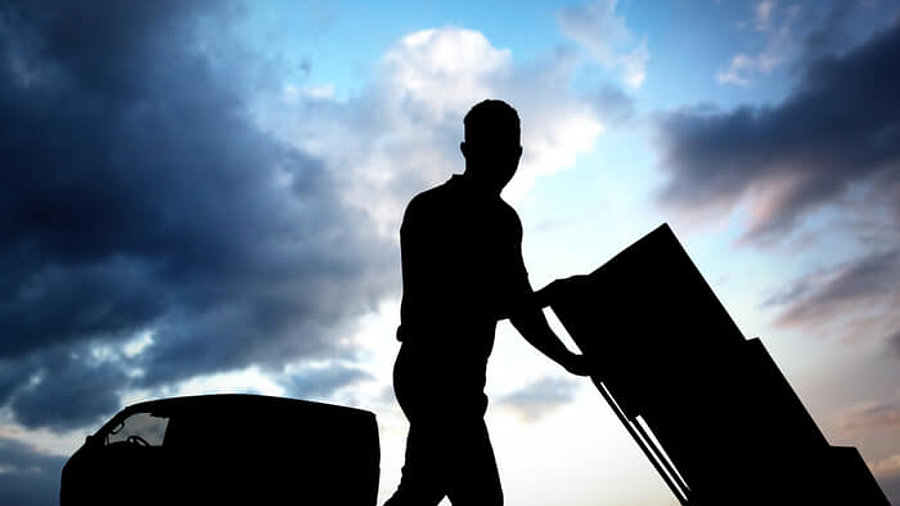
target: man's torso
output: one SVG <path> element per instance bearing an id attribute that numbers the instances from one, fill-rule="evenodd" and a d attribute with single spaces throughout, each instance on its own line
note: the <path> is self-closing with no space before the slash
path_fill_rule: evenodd
<path id="1" fill-rule="evenodd" d="M 405 342 L 427 338 L 431 347 L 447 347 L 446 353 L 457 350 L 487 356 L 492 346 L 495 325 L 530 291 L 521 255 L 521 224 L 514 210 L 498 196 L 479 192 L 462 176 L 455 176 L 443 184 L 422 193 L 409 202 L 401 229 L 401 245 L 403 265 L 403 298 L 401 310 L 401 326 L 398 337 Z"/>

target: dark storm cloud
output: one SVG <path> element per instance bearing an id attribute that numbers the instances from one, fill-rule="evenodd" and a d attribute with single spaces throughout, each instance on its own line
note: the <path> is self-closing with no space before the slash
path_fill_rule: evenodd
<path id="1" fill-rule="evenodd" d="M 134 383 L 134 369 L 129 370 L 111 346 L 98 347 L 95 343 L 86 342 L 48 347 L 14 359 L 0 359 L 0 399 L 11 409 L 17 421 L 29 427 L 51 426 L 57 429 L 72 429 L 101 422 L 104 417 L 119 409 L 119 396 L 125 387 Z"/>
<path id="2" fill-rule="evenodd" d="M 838 52 L 843 42 L 847 40 L 849 36 L 846 25 L 853 15 L 856 7 L 853 2 L 835 1 L 830 7 L 818 27 L 809 32 L 804 38 L 803 44 L 804 48 L 804 56 L 807 61 Z"/>
<path id="3" fill-rule="evenodd" d="M 895 91 L 900 75 L 900 23 L 842 55 L 818 57 L 806 64 L 797 86 L 780 105 L 765 107 L 744 106 L 729 112 L 703 105 L 669 114 L 661 119 L 661 138 L 665 147 L 663 166 L 672 176 L 661 196 L 664 203 L 696 211 L 733 207 L 751 192 L 757 196 L 758 216 L 744 239 L 759 241 L 776 239 L 792 228 L 800 217 L 845 195 L 847 191 L 862 183 L 872 185 L 873 200 L 885 199 L 892 211 L 900 218 L 900 206 L 894 198 L 900 191 L 900 95 Z"/>
<path id="4" fill-rule="evenodd" d="M 0 373 L 0 404 L 10 404 L 19 421 L 28 425 L 72 426 L 116 409 L 115 396 L 127 386 L 151 387 L 190 376 L 258 364 L 276 369 L 297 358 L 339 353 L 334 343 L 353 317 L 373 307 L 380 296 L 394 287 L 386 273 L 394 268 L 387 244 L 374 238 L 368 217 L 341 204 L 335 181 L 320 161 L 277 141 L 256 127 L 245 98 L 265 85 L 271 71 L 228 38 L 228 21 L 240 12 L 224 2 L 146 1 L 141 2 L 58 1 L 0 2 L 0 263 L 0 360 L 17 374 Z M 143 330 L 152 333 L 152 344 L 136 356 L 124 352 L 123 345 Z"/>
<path id="5" fill-rule="evenodd" d="M 22 506 L 45 506 L 58 503 L 60 473 L 65 461 L 63 457 L 44 455 L 37 452 L 29 447 L 15 441 L 0 439 L 0 504 Z"/>

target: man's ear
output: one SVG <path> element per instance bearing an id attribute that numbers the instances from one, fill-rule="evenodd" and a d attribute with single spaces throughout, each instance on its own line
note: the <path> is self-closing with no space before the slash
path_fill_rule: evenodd
<path id="1" fill-rule="evenodd" d="M 465 158 L 468 158 L 468 147 L 467 145 L 464 141 L 460 143 L 460 150 Z"/>

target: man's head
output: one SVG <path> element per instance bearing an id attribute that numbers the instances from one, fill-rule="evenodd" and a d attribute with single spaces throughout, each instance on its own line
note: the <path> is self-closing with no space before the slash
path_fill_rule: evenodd
<path id="1" fill-rule="evenodd" d="M 460 147 L 466 161 L 466 175 L 478 184 L 493 192 L 498 193 L 502 190 L 515 174 L 522 152 L 520 141 L 520 122 L 516 110 L 501 100 L 485 100 L 472 107 L 464 118 L 465 138 Z"/>

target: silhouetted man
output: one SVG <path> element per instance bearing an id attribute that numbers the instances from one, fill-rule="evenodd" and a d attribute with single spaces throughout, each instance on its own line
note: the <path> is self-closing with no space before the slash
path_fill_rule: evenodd
<path id="1" fill-rule="evenodd" d="M 410 424 L 401 484 L 386 506 L 435 505 L 447 495 L 455 506 L 475 505 L 484 506 L 501 505 L 503 497 L 493 452 L 483 418 L 488 403 L 484 393 L 486 365 L 493 346 L 496 322 L 505 318 L 535 347 L 571 372 L 582 375 L 588 372 L 582 356 L 570 352 L 549 328 L 530 285 L 521 252 L 522 226 L 516 213 L 499 195 L 513 176 L 522 153 L 519 118 L 515 110 L 503 101 L 487 100 L 475 105 L 464 118 L 465 141 L 459 145 L 467 163 L 465 173 L 416 196 L 406 208 L 401 231 L 403 289 L 401 324 L 396 335 L 402 343 L 394 368 L 394 392 Z"/>

